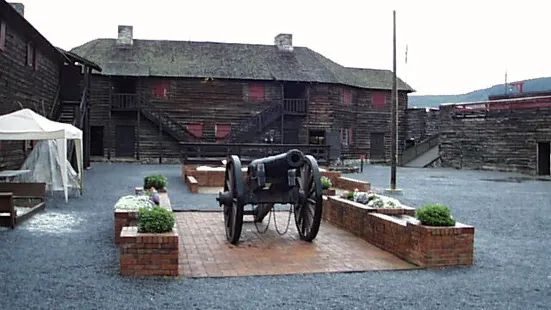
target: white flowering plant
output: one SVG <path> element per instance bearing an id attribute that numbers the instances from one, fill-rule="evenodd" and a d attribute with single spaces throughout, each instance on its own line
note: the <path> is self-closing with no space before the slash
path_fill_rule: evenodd
<path id="1" fill-rule="evenodd" d="M 388 209 L 393 208 L 400 208 L 404 206 L 397 199 L 379 194 L 379 191 L 375 190 L 371 190 L 367 192 L 360 192 L 357 188 L 353 191 L 344 191 L 341 197 L 346 199 L 367 205 L 369 207 L 381 209 L 386 208 Z"/>
<path id="2" fill-rule="evenodd" d="M 148 195 L 128 195 L 120 198 L 115 205 L 113 209 L 119 210 L 134 211 L 138 211 L 142 208 L 149 208 L 153 207 L 153 203 L 151 199 Z"/>

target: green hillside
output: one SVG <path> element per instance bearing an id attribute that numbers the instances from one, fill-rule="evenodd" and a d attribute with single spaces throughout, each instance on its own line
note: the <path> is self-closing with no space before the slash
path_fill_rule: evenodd
<path id="1" fill-rule="evenodd" d="M 408 101 L 408 107 L 437 107 L 443 103 L 471 102 L 488 100 L 488 96 L 493 95 L 505 94 L 505 84 L 500 84 L 484 89 L 478 90 L 464 94 L 456 95 L 426 95 L 422 96 L 410 95 Z M 524 87 L 524 92 L 528 92 L 551 91 L 551 77 L 543 77 L 540 78 L 525 80 Z M 509 91 L 509 93 L 516 93 L 518 90 L 514 89 Z"/>

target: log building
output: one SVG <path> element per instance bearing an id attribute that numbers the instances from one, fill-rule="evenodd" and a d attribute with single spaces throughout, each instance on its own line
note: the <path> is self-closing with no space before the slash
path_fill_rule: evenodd
<path id="1" fill-rule="evenodd" d="M 101 71 L 100 67 L 72 53 L 64 51 L 55 47 L 34 28 L 24 17 L 24 5 L 20 3 L 10 3 L 0 0 L 0 116 L 24 108 L 28 108 L 55 121 L 63 120 L 84 130 L 89 98 L 86 85 L 87 73 L 94 69 Z M 0 170 L 7 169 L 18 169 L 23 162 L 33 145 L 33 141 L 0 141 Z M 85 136 L 85 166 L 88 165 L 89 155 Z M 62 120 L 62 111 L 71 111 L 70 115 L 64 114 Z"/>
<path id="2" fill-rule="evenodd" d="M 266 136 L 275 143 L 327 144 L 345 157 L 365 154 L 372 159 L 386 161 L 390 159 L 390 97 L 392 71 L 344 67 L 306 47 L 292 46 L 292 34 L 281 34 L 275 37 L 274 45 L 242 44 L 207 42 L 145 40 L 134 39 L 132 26 L 118 26 L 118 38 L 93 40 L 71 50 L 75 54 L 98 63 L 103 69 L 102 73 L 93 71 L 91 79 L 91 155 L 111 159 L 115 157 L 139 159 L 176 158 L 180 156 L 180 142 L 192 141 L 229 143 L 262 142 Z M 407 94 L 414 90 L 398 79 L 399 99 L 399 139 L 403 141 L 405 134 L 405 110 L 407 106 Z"/>

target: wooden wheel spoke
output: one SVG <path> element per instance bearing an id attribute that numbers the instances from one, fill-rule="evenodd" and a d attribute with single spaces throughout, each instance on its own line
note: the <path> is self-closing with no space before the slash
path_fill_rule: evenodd
<path id="1" fill-rule="evenodd" d="M 317 164 L 314 158 L 310 155 L 306 155 L 304 164 L 298 171 L 297 178 L 300 188 L 305 196 L 305 200 L 295 209 L 295 222 L 301 238 L 306 241 L 312 241 L 317 235 L 321 221 L 322 209 L 322 201 L 321 178 Z"/>

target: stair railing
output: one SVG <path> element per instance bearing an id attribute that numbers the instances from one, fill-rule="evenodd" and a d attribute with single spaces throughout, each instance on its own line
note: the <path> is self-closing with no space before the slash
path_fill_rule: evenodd
<path id="1" fill-rule="evenodd" d="M 277 119 L 282 115 L 283 111 L 283 107 L 281 102 L 275 102 L 263 110 L 259 113 L 241 122 L 233 124 L 231 127 L 231 135 L 232 141 L 237 142 L 244 139 L 250 134 L 252 129 L 257 127 L 257 132 L 261 132 L 264 128 Z"/>
<path id="2" fill-rule="evenodd" d="M 400 156 L 398 161 L 400 165 L 404 165 L 421 155 L 425 153 L 431 149 L 439 144 L 439 135 L 438 133 L 428 137 L 420 142 L 415 144 L 413 147 L 404 150 Z"/>
<path id="3" fill-rule="evenodd" d="M 150 120 L 159 122 L 163 129 L 179 142 L 183 142 L 189 139 L 190 135 L 196 136 L 189 132 L 186 126 L 175 120 L 164 112 L 163 110 L 155 107 L 148 102 L 141 96 L 139 96 L 139 108 L 142 113 Z"/>

